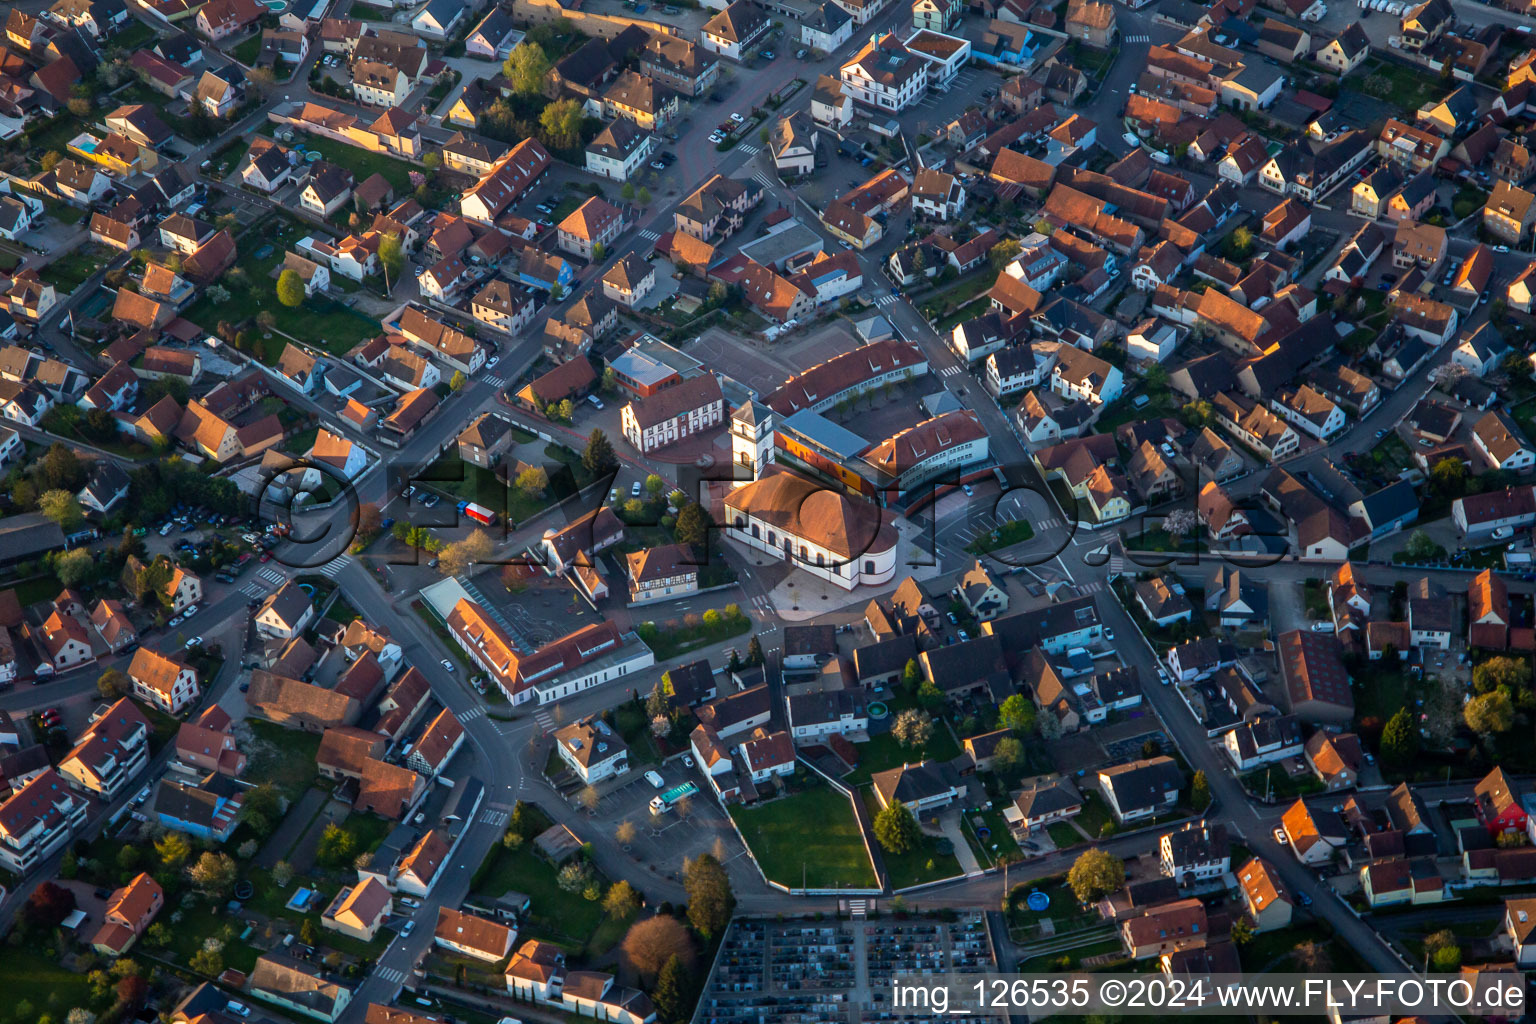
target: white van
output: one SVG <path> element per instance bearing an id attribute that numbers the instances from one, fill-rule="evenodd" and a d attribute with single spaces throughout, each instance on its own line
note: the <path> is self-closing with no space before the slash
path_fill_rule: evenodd
<path id="1" fill-rule="evenodd" d="M 604 409 L 604 404 L 595 394 L 589 394 L 586 399 L 595 407 L 600 410 Z"/>

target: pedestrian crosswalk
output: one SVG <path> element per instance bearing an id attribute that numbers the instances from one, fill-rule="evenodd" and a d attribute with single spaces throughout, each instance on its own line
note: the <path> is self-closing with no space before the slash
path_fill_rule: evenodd
<path id="1" fill-rule="evenodd" d="M 1126 35 L 1124 42 L 1133 44 L 1140 43 L 1150 43 L 1150 36 L 1145 34 Z"/>
<path id="2" fill-rule="evenodd" d="M 500 389 L 506 385 L 506 379 L 500 376 L 492 375 L 483 378 L 484 383 L 496 389 Z"/>
<path id="3" fill-rule="evenodd" d="M 899 301 L 901 296 L 887 293 L 878 296 L 873 300 L 876 307 L 883 307 L 891 305 Z"/>
<path id="4" fill-rule="evenodd" d="M 767 173 L 761 170 L 756 170 L 751 176 L 754 181 L 766 188 L 772 188 L 774 183 Z"/>
<path id="5" fill-rule="evenodd" d="M 1085 595 L 1092 594 L 1099 592 L 1103 589 L 1103 582 L 1096 580 L 1077 583 L 1077 588 L 1079 592 Z"/>
<path id="6" fill-rule="evenodd" d="M 270 585 L 258 580 L 252 580 L 240 588 L 240 592 L 250 598 L 259 598 L 264 596 L 270 589 Z"/>
<path id="7" fill-rule="evenodd" d="M 774 607 L 765 595 L 755 595 L 749 599 L 749 603 L 761 613 L 767 615 L 772 615 L 774 611 Z"/>
<path id="8" fill-rule="evenodd" d="M 333 579 L 348 566 L 352 564 L 353 560 L 351 556 L 343 554 L 321 566 L 318 571 L 328 578 Z"/>
<path id="9" fill-rule="evenodd" d="M 261 570 L 258 574 L 258 578 L 267 582 L 274 586 L 281 584 L 285 581 L 284 575 L 278 570 L 272 567 L 268 567 Z"/>
<path id="10" fill-rule="evenodd" d="M 638 232 L 638 237 L 646 241 L 655 241 L 660 238 L 661 233 L 653 229 L 646 229 Z"/>
<path id="11" fill-rule="evenodd" d="M 399 984 L 404 982 L 406 976 L 404 972 L 396 968 L 384 967 L 378 967 L 375 973 L 382 981 L 391 984 Z"/>
<path id="12" fill-rule="evenodd" d="M 962 367 L 957 365 L 944 368 L 940 370 L 940 375 L 947 377 L 956 375 L 962 372 Z"/>
<path id="13" fill-rule="evenodd" d="M 461 713 L 456 713 L 456 718 L 462 723 L 472 721 L 485 715 L 484 708 L 478 705 L 475 705 Z"/>
<path id="14" fill-rule="evenodd" d="M 480 819 L 481 823 L 497 828 L 501 828 L 505 826 L 509 820 L 509 813 L 503 810 L 494 810 L 489 808 L 482 812 Z"/>
<path id="15" fill-rule="evenodd" d="M 859 919 L 867 917 L 867 901 L 862 899 L 854 899 L 848 901 L 848 906 L 850 917 L 854 919 Z"/>
<path id="16" fill-rule="evenodd" d="M 756 155 L 760 150 L 758 146 L 748 143 L 742 143 L 737 146 L 737 150 L 749 156 Z"/>
<path id="17" fill-rule="evenodd" d="M 533 717 L 542 732 L 546 734 L 554 730 L 555 724 L 553 717 L 548 710 L 540 710 L 535 712 Z"/>

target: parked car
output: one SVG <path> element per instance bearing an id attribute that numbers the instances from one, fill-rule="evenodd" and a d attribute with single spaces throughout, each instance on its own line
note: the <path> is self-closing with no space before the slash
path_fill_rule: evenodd
<path id="1" fill-rule="evenodd" d="M 1273 837 L 1276 843 L 1283 845 L 1288 845 L 1288 836 L 1284 829 L 1280 827 L 1276 827 L 1273 831 Z"/>
<path id="2" fill-rule="evenodd" d="M 454 664 L 449 659 L 441 659 L 440 663 L 446 671 L 452 673 L 456 671 Z"/>
<path id="3" fill-rule="evenodd" d="M 202 636 L 195 636 L 186 642 L 185 649 L 190 650 L 195 647 L 200 647 L 204 643 Z"/>
<path id="4" fill-rule="evenodd" d="M 649 770 L 644 775 L 645 779 L 657 789 L 663 788 L 665 783 L 662 777 L 655 770 Z"/>

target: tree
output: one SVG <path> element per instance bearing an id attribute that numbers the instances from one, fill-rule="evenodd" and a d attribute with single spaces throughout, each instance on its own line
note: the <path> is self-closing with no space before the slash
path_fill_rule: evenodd
<path id="1" fill-rule="evenodd" d="M 1229 255 L 1239 259 L 1246 257 L 1251 252 L 1253 245 L 1253 235 L 1250 229 L 1243 226 L 1238 226 L 1227 239 L 1227 250 Z"/>
<path id="2" fill-rule="evenodd" d="M 916 847 L 921 840 L 921 832 L 915 817 L 902 801 L 894 800 L 875 816 L 873 823 L 873 833 L 883 849 L 893 854 L 901 855 Z"/>
<path id="3" fill-rule="evenodd" d="M 650 204 L 652 200 L 652 196 L 648 188 L 641 186 L 637 191 L 636 196 L 636 200 L 640 205 L 645 206 Z"/>
<path id="4" fill-rule="evenodd" d="M 542 496 L 548 488 L 549 482 L 547 471 L 543 467 L 529 466 L 521 471 L 516 478 L 516 487 L 530 499 L 536 499 Z"/>
<path id="5" fill-rule="evenodd" d="M 605 911 L 612 917 L 616 919 L 628 918 L 638 911 L 640 903 L 639 894 L 627 880 L 620 880 L 611 887 L 605 896 L 603 906 Z M 622 823 L 618 831 L 623 832 L 626 825 L 630 834 L 628 840 L 623 839 L 619 840 L 626 844 L 634 838 L 635 826 L 627 821 Z"/>
<path id="6" fill-rule="evenodd" d="M 1464 719 L 1468 727 L 1481 736 L 1485 736 L 1506 732 L 1513 726 L 1513 705 L 1510 695 L 1501 689 L 1474 697 L 1464 705 Z"/>
<path id="7" fill-rule="evenodd" d="M 618 460 L 610 442 L 601 429 L 594 429 L 589 437 L 582 458 L 584 468 L 594 476 L 601 476 L 618 469 Z"/>
<path id="8" fill-rule="evenodd" d="M 691 963 L 694 957 L 693 941 L 686 927 L 675 918 L 668 915 L 657 915 L 638 922 L 631 926 L 622 943 L 622 950 L 632 965 L 642 976 L 656 977 L 669 960 L 675 957 L 683 960 L 685 965 Z"/>
<path id="9" fill-rule="evenodd" d="M 445 576 L 455 576 L 464 572 L 472 565 L 485 562 L 490 558 L 494 550 L 494 545 L 490 536 L 483 530 L 477 530 L 468 537 L 445 547 L 439 555 L 438 571 Z"/>
<path id="10" fill-rule="evenodd" d="M 59 926 L 76 907 L 76 898 L 72 891 L 51 881 L 44 881 L 33 891 L 23 909 L 22 915 L 29 927 L 45 930 L 50 930 Z"/>
<path id="11" fill-rule="evenodd" d="M 65 1024 L 94 1024 L 97 1016 L 87 1008 L 83 1007 L 76 1007 L 69 1010 L 65 1018 Z"/>
<path id="12" fill-rule="evenodd" d="M 1017 769 L 1024 761 L 1024 752 L 1023 747 L 1019 740 L 1011 736 L 1007 736 L 999 739 L 994 746 L 992 757 L 992 770 L 1004 774 L 1010 773 Z"/>
<path id="13" fill-rule="evenodd" d="M 734 901 L 728 877 L 717 859 L 706 853 L 686 863 L 684 873 L 684 885 L 688 898 L 688 920 L 698 932 L 706 938 L 719 934 L 729 922 Z"/>
<path id="14" fill-rule="evenodd" d="M 921 668 L 915 658 L 911 658 L 904 664 L 901 680 L 901 686 L 905 692 L 914 695 L 922 683 L 924 678 Z"/>
<path id="15" fill-rule="evenodd" d="M 1417 755 L 1419 747 L 1419 735 L 1416 729 L 1413 717 L 1406 707 L 1398 709 L 1387 723 L 1381 735 L 1380 750 L 1383 759 L 1392 767 L 1404 767 L 1412 764 Z"/>
<path id="16" fill-rule="evenodd" d="M 61 489 L 44 491 L 38 498 L 38 510 L 44 515 L 53 520 L 66 532 L 72 529 L 82 521 L 84 516 L 80 503 L 72 492 Z"/>
<path id="17" fill-rule="evenodd" d="M 1121 860 L 1104 850 L 1095 848 L 1086 851 L 1078 857 L 1068 872 L 1067 881 L 1077 899 L 1084 904 L 1094 903 L 1120 888 L 1124 884 L 1125 876 L 1124 864 Z"/>
<path id="18" fill-rule="evenodd" d="M 1531 667 L 1528 659 L 1499 656 L 1490 658 L 1476 666 L 1473 671 L 1472 678 L 1474 689 L 1479 693 L 1486 693 L 1498 689 L 1514 692 L 1524 689 L 1531 684 Z"/>
<path id="19" fill-rule="evenodd" d="M 750 666 L 762 666 L 765 662 L 765 658 L 761 643 L 757 636 L 753 635 L 748 642 L 746 657 L 746 663 Z"/>
<path id="20" fill-rule="evenodd" d="M 356 854 L 356 841 L 352 834 L 333 822 L 324 829 L 316 850 L 316 860 L 325 867 L 341 868 L 350 863 Z"/>
<path id="21" fill-rule="evenodd" d="M 503 72 L 516 94 L 524 96 L 539 96 L 542 92 L 545 80 L 552 66 L 542 47 L 538 43 L 526 40 L 517 45 L 504 63 Z"/>
<path id="22" fill-rule="evenodd" d="M 574 859 L 567 862 L 560 870 L 557 875 L 557 884 L 564 892 L 581 892 L 592 879 L 592 870 L 586 862 L 579 859 Z"/>
<path id="23" fill-rule="evenodd" d="M 1450 457 L 1441 459 L 1432 466 L 1430 472 L 1431 485 L 1442 495 L 1453 497 L 1464 495 L 1467 487 L 1467 464 L 1460 458 Z"/>
<path id="24" fill-rule="evenodd" d="M 658 475 L 654 474 L 648 474 L 644 481 L 644 487 L 651 499 L 655 500 L 665 488 L 666 484 L 665 479 Z"/>
<path id="25" fill-rule="evenodd" d="M 1208 779 L 1204 770 L 1197 770 L 1194 774 L 1191 787 L 1191 803 L 1196 812 L 1202 812 L 1210 805 L 1212 798 Z"/>
<path id="26" fill-rule="evenodd" d="M 284 269 L 279 276 L 276 285 L 277 297 L 282 304 L 290 308 L 301 306 L 305 298 L 305 282 L 298 272 L 292 269 Z"/>
<path id="27" fill-rule="evenodd" d="M 273 866 L 270 875 L 272 883 L 280 889 L 284 889 L 291 883 L 293 876 L 293 867 L 285 860 L 280 860 Z"/>
<path id="28" fill-rule="evenodd" d="M 226 854 L 205 851 L 190 870 L 191 878 L 199 890 L 212 897 L 221 899 L 226 896 L 235 884 L 238 869 L 234 860 Z"/>
<path id="29" fill-rule="evenodd" d="M 378 254 L 381 266 L 384 271 L 386 291 L 392 290 L 392 280 L 397 279 L 403 271 L 405 260 L 401 239 L 398 233 L 391 232 L 383 235 L 379 243 Z"/>
<path id="30" fill-rule="evenodd" d="M 241 843 L 237 850 L 237 856 L 244 860 L 248 860 L 255 855 L 258 850 L 260 845 L 256 839 L 252 838 Z"/>
<path id="31" fill-rule="evenodd" d="M 125 673 L 116 669 L 109 669 L 98 678 L 97 685 L 98 692 L 103 699 L 110 700 L 115 700 L 127 694 L 131 687 L 131 682 Z M 135 849 L 130 846 L 126 846 L 122 849 Z"/>
<path id="32" fill-rule="evenodd" d="M 378 505 L 372 502 L 364 502 L 358 506 L 357 521 L 357 531 L 360 536 L 369 537 L 379 532 L 382 527 L 382 513 Z"/>
<path id="33" fill-rule="evenodd" d="M 603 262 L 607 254 L 606 246 L 600 242 L 596 242 L 592 247 L 592 262 L 599 263 Z"/>
<path id="34" fill-rule="evenodd" d="M 1009 238 L 995 244 L 989 251 L 989 259 L 994 270 L 1000 271 L 1020 253 L 1022 249 L 1021 243 L 1017 239 Z"/>
<path id="35" fill-rule="evenodd" d="M 1297 944 L 1293 949 L 1291 955 L 1293 962 L 1299 970 L 1305 973 L 1325 973 L 1330 969 L 1332 962 L 1325 946 L 1318 942 L 1310 940 Z"/>
<path id="36" fill-rule="evenodd" d="M 402 519 L 397 521 L 393 524 L 391 532 L 395 539 L 403 543 L 408 543 L 413 529 L 410 523 Z"/>
<path id="37" fill-rule="evenodd" d="M 120 979 L 116 987 L 116 994 L 118 1002 L 129 1009 L 136 1009 L 143 1005 L 149 993 L 149 983 L 142 977 L 134 973 Z"/>
<path id="38" fill-rule="evenodd" d="M 931 716 L 925 712 L 910 708 L 900 712 L 892 726 L 892 734 L 902 746 L 916 748 L 925 746 L 931 738 L 934 729 Z"/>
<path id="39" fill-rule="evenodd" d="M 216 977 L 223 973 L 224 965 L 221 953 L 217 951 L 206 949 L 202 949 L 195 953 L 188 962 L 192 970 L 207 977 Z"/>
<path id="40" fill-rule="evenodd" d="M 1181 508 L 1170 513 L 1163 519 L 1162 529 L 1172 537 L 1181 538 L 1195 531 L 1199 525 L 1198 515 L 1194 510 Z"/>
<path id="41" fill-rule="evenodd" d="M 1435 949 L 1430 955 L 1429 960 L 1431 968 L 1436 972 L 1443 973 L 1457 972 L 1460 968 L 1462 959 L 1462 949 L 1457 945 L 1451 944 Z"/>
<path id="42" fill-rule="evenodd" d="M 574 99 L 566 98 L 547 105 L 540 114 L 539 123 L 548 145 L 553 149 L 570 149 L 580 142 L 583 119 L 582 107 Z"/>
<path id="43" fill-rule="evenodd" d="M 95 556 L 86 548 L 75 548 L 60 554 L 54 563 L 54 573 L 62 584 L 69 587 L 77 586 L 83 583 L 96 572 L 97 564 Z"/>
<path id="44" fill-rule="evenodd" d="M 49 150 L 42 157 L 40 163 L 41 170 L 45 173 L 52 171 L 63 158 L 62 154 L 56 150 Z"/>
<path id="45" fill-rule="evenodd" d="M 155 847 L 163 865 L 168 871 L 178 871 L 192 854 L 192 848 L 190 842 L 185 835 L 171 830 L 156 841 Z"/>
<path id="46" fill-rule="evenodd" d="M 663 966 L 652 994 L 652 1003 L 662 1024 L 678 1024 L 688 1019 L 692 998 L 692 978 L 689 967 L 680 957 L 671 957 Z"/>
<path id="47" fill-rule="evenodd" d="M 1253 921 L 1246 916 L 1236 918 L 1230 929 L 1229 936 L 1234 945 L 1243 946 L 1252 940 L 1256 931 Z"/>
<path id="48" fill-rule="evenodd" d="M 678 542 L 698 547 L 705 546 L 714 523 L 710 514 L 700 503 L 692 502 L 683 506 L 678 513 L 674 526 L 674 532 Z"/>
<path id="49" fill-rule="evenodd" d="M 1417 562 L 1425 561 L 1436 557 L 1442 550 L 1441 546 L 1437 543 L 1424 530 L 1420 529 L 1414 531 L 1410 536 L 1405 547 L 1405 552 L 1409 558 Z"/>
<path id="50" fill-rule="evenodd" d="M 456 370 L 450 379 L 449 384 L 450 389 L 455 392 L 461 391 L 465 387 L 468 382 L 467 378 L 462 371 Z"/>

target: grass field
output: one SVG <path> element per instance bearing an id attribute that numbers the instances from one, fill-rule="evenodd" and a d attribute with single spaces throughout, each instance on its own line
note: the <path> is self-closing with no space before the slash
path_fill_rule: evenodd
<path id="1" fill-rule="evenodd" d="M 875 876 L 852 808 L 842 794 L 827 786 L 820 785 L 751 809 L 732 804 L 729 812 L 768 879 L 793 887 L 833 888 L 874 886 Z M 807 835 L 814 831 L 815 843 L 807 843 Z"/>
<path id="2" fill-rule="evenodd" d="M 9 1012 L 23 1001 L 29 1002 L 40 1012 L 57 1001 L 66 1012 L 70 1007 L 90 1005 L 90 990 L 84 975 L 72 973 L 53 959 L 46 957 L 35 947 L 10 946 L 0 958 L 0 987 L 6 992 L 5 1003 Z"/>
<path id="3" fill-rule="evenodd" d="M 608 920 L 599 901 L 589 901 L 580 893 L 565 892 L 558 885 L 557 868 L 525 846 L 514 850 L 498 845 L 487 855 L 493 865 L 482 874 L 472 893 L 483 900 L 495 900 L 511 889 L 527 894 L 533 901 L 527 930 L 534 936 L 550 940 L 572 949 L 580 950 L 619 927 Z M 598 875 L 599 882 L 606 890 L 606 881 Z"/>
<path id="4" fill-rule="evenodd" d="M 874 773 L 927 759 L 947 762 L 960 755 L 960 749 L 943 722 L 935 720 L 931 740 L 922 748 L 905 747 L 889 732 L 873 736 L 865 743 L 859 744 L 857 748 L 860 758 L 859 766 L 844 779 L 852 786 L 868 783 Z M 899 709 L 892 707 L 893 714 Z"/>
<path id="5" fill-rule="evenodd" d="M 316 775 L 315 760 L 320 741 L 319 735 L 291 730 L 263 721 L 252 719 L 248 723 L 257 741 L 250 753 L 249 778 L 272 782 L 292 801 L 296 801 L 309 787 Z"/>
<path id="6" fill-rule="evenodd" d="M 271 272 L 282 263 L 286 250 L 309 232 L 305 226 L 285 218 L 245 234 L 241 240 L 240 275 L 226 274 L 218 284 L 230 293 L 227 301 L 216 302 L 206 289 L 183 315 L 189 320 L 212 332 L 221 321 L 239 324 L 254 319 L 262 310 L 272 313 L 276 330 L 269 336 L 254 326 L 249 329 L 255 345 L 253 354 L 267 365 L 274 365 L 288 343 L 284 333 L 338 355 L 381 332 L 380 322 L 326 298 L 311 299 L 296 307 L 289 308 L 276 300 L 276 281 Z"/>
<path id="7" fill-rule="evenodd" d="M 114 252 L 102 245 L 88 244 L 71 251 L 43 267 L 39 274 L 44 281 L 53 284 L 61 299 L 72 293 L 89 278 L 111 260 Z"/>
<path id="8" fill-rule="evenodd" d="M 959 860 L 953 853 L 941 851 L 940 845 L 947 842 L 936 837 L 923 834 L 918 845 L 900 855 L 881 848 L 880 855 L 886 869 L 891 887 L 896 890 L 956 876 L 962 873 Z M 880 813 L 881 808 L 872 786 L 860 790 L 871 819 Z"/>
<path id="9" fill-rule="evenodd" d="M 381 174 L 399 195 L 413 192 L 409 177 L 410 171 L 425 172 L 402 160 L 314 135 L 307 135 L 303 141 L 304 148 L 320 152 L 326 161 L 350 170 L 359 184 L 375 173 Z"/>

